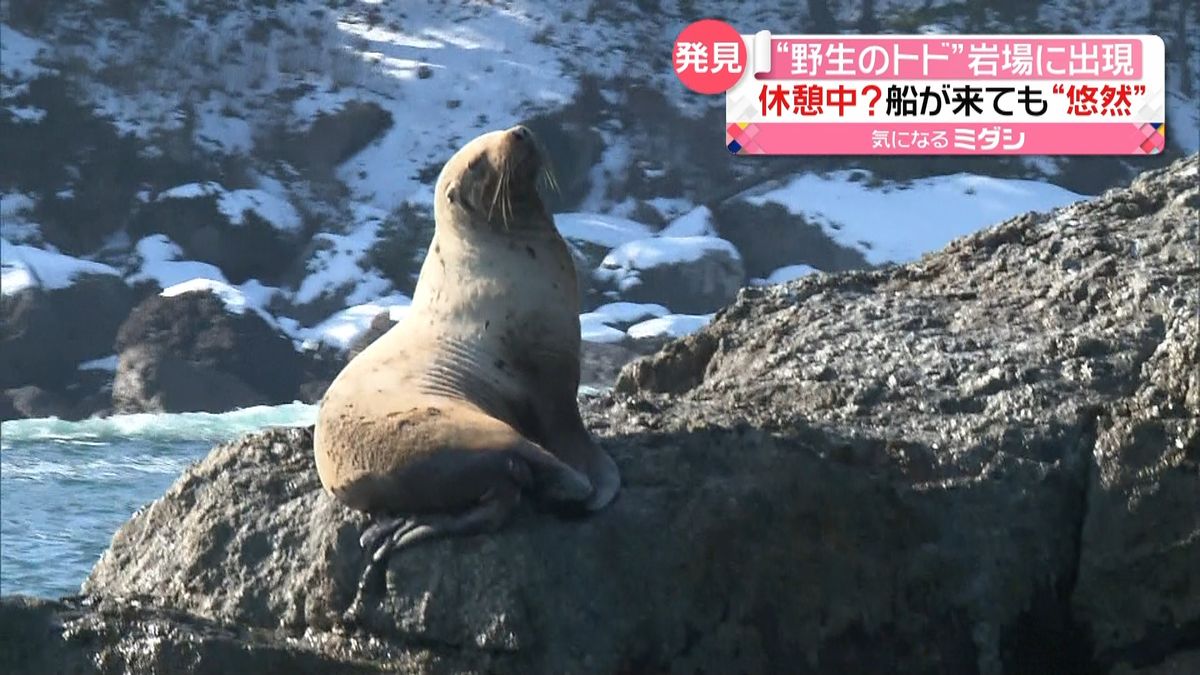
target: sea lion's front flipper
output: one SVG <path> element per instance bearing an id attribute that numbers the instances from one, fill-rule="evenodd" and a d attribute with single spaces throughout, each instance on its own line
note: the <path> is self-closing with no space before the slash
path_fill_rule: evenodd
<path id="1" fill-rule="evenodd" d="M 615 498 L 621 487 L 621 480 L 619 470 L 614 460 L 589 437 L 586 442 L 593 448 L 588 454 L 587 474 L 594 488 L 593 494 L 586 504 L 586 508 L 590 511 L 595 511 L 604 508 Z"/>
<path id="2" fill-rule="evenodd" d="M 597 511 L 608 505 L 620 491 L 621 481 L 618 467 L 609 455 L 594 440 L 585 427 L 574 405 L 568 408 L 560 408 L 544 425 L 545 446 L 548 451 L 586 477 L 592 488 L 591 494 L 582 502 L 588 511 Z"/>
<path id="3" fill-rule="evenodd" d="M 559 457 L 531 441 L 526 441 L 516 448 L 517 453 L 527 461 L 532 474 L 533 490 L 538 497 L 562 504 L 587 504 L 595 493 L 593 486 L 586 473 L 578 470 Z"/>

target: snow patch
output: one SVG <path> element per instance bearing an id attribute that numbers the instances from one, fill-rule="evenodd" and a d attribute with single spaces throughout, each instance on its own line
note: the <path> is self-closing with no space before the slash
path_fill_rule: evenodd
<path id="1" fill-rule="evenodd" d="M 11 243 L 4 238 L 0 244 L 0 291 L 7 296 L 32 287 L 40 287 L 46 290 L 55 290 L 71 286 L 79 276 L 89 274 L 119 276 L 119 271 L 110 266 L 26 245 Z"/>
<path id="2" fill-rule="evenodd" d="M 264 308 L 268 307 L 273 299 L 283 292 L 277 287 L 267 286 L 263 284 L 256 279 L 249 279 L 237 287 L 251 305 L 255 307 Z"/>
<path id="3" fill-rule="evenodd" d="M 300 342 L 289 328 L 295 325 L 294 320 L 281 320 L 269 313 L 265 308 L 266 302 L 278 289 L 264 286 L 256 280 L 251 280 L 240 286 L 232 285 L 226 282 L 208 278 L 195 278 L 164 288 L 159 295 L 163 297 L 173 297 L 192 292 L 211 292 L 221 301 L 227 311 L 233 314 L 242 315 L 249 309 L 262 318 L 269 326 L 293 339 L 297 347 L 301 346 Z"/>
<path id="4" fill-rule="evenodd" d="M 95 359 L 83 362 L 78 365 L 78 370 L 84 371 L 89 370 L 97 370 L 111 372 L 115 372 L 118 365 L 118 356 L 114 354 L 109 356 Z"/>
<path id="5" fill-rule="evenodd" d="M 162 290 L 159 295 L 163 297 L 173 297 L 192 292 L 211 292 L 219 298 L 229 312 L 240 315 L 244 314 L 249 304 L 245 294 L 239 289 L 225 282 L 206 278 L 196 278 L 187 281 L 172 285 Z"/>
<path id="6" fill-rule="evenodd" d="M 692 333 L 706 326 L 712 319 L 714 314 L 697 315 L 677 314 L 671 314 L 638 323 L 630 327 L 627 332 L 629 336 L 638 339 L 661 337 L 680 338 Z"/>
<path id="7" fill-rule="evenodd" d="M 951 240 L 1029 211 L 1046 211 L 1078 201 L 1086 197 L 1054 185 L 1038 181 L 996 178 L 964 173 L 919 179 L 905 185 L 893 184 L 871 188 L 861 178 L 861 170 L 833 172 L 827 176 L 804 174 L 794 178 L 783 187 L 744 199 L 757 207 L 768 202 L 780 203 L 792 214 L 802 215 L 810 222 L 820 224 L 828 235 L 841 245 L 860 250 L 870 263 L 906 262 L 943 247 Z M 856 173 L 860 180 L 851 180 Z"/>
<path id="8" fill-rule="evenodd" d="M 6 78 L 14 80 L 31 80 L 44 73 L 54 72 L 36 64 L 36 60 L 46 52 L 50 52 L 50 46 L 42 41 L 28 36 L 0 22 L 0 73 Z M 3 98 L 9 97 L 7 90 Z"/>
<path id="9" fill-rule="evenodd" d="M 633 152 L 628 141 L 620 134 L 608 129 L 601 129 L 600 133 L 604 143 L 604 148 L 599 161 L 589 172 L 589 193 L 582 201 L 582 206 L 585 211 L 600 211 L 608 199 L 611 186 L 627 173 Z"/>
<path id="10" fill-rule="evenodd" d="M 135 248 L 142 261 L 139 270 L 128 278 L 129 282 L 138 283 L 145 281 L 152 281 L 164 289 L 177 286 L 185 282 L 196 279 L 205 279 L 224 284 L 228 283 L 220 269 L 208 263 L 190 260 L 181 260 L 183 253 L 181 248 L 164 234 L 152 234 L 138 241 Z"/>
<path id="11" fill-rule="evenodd" d="M 363 261 L 378 239 L 380 227 L 386 215 L 383 211 L 361 204 L 356 213 L 356 226 L 348 234 L 319 233 L 313 236 L 314 243 L 324 243 L 323 247 L 317 250 L 307 263 L 308 274 L 301 283 L 295 294 L 295 301 L 300 304 L 306 304 L 325 296 L 332 295 L 346 288 L 351 288 L 347 301 L 352 304 L 365 304 L 391 290 L 391 283 L 373 269 L 367 269 Z"/>
<path id="12" fill-rule="evenodd" d="M 598 343 L 614 343 L 624 341 L 628 335 L 623 331 L 607 325 L 607 317 L 593 312 L 580 315 L 580 322 L 581 340 Z"/>
<path id="13" fill-rule="evenodd" d="M 740 261 L 740 255 L 732 243 L 717 237 L 693 236 L 689 237 L 655 237 L 630 241 L 610 251 L 602 261 L 600 267 L 593 271 L 593 277 L 601 282 L 615 284 L 619 291 L 627 291 L 640 285 L 642 281 L 640 272 L 654 267 L 695 262 L 711 252 L 721 252 Z"/>
<path id="14" fill-rule="evenodd" d="M 715 236 L 716 232 L 711 221 L 712 214 L 709 208 L 705 206 L 700 206 L 695 208 L 671 222 L 658 234 L 663 237 Z"/>
<path id="15" fill-rule="evenodd" d="M 658 304 L 625 302 L 621 301 L 609 303 L 602 305 L 591 312 L 606 323 L 624 323 L 628 324 L 641 321 L 647 318 L 660 317 L 670 313 L 666 307 Z"/>
<path id="16" fill-rule="evenodd" d="M 337 26 L 373 77 L 371 88 L 360 88 L 361 99 L 376 102 L 393 116 L 393 127 L 341 166 L 337 176 L 350 187 L 352 198 L 389 211 L 403 203 L 430 204 L 432 195 L 418 174 L 421 168 L 442 165 L 463 143 L 482 132 L 506 128 L 529 116 L 531 111 L 556 108 L 569 102 L 577 89 L 576 79 L 565 76 L 558 48 L 535 38 L 539 25 L 519 7 L 483 12 L 465 12 L 430 3 L 406 3 L 400 31 L 389 28 L 387 23 L 372 25 L 363 22 L 339 21 Z M 413 133 L 414 129 L 428 129 L 432 114 L 443 133 Z M 397 170 L 398 158 L 403 158 L 404 170 Z"/>
<path id="17" fill-rule="evenodd" d="M 40 227 L 27 219 L 28 213 L 35 207 L 35 201 L 29 196 L 23 193 L 13 192 L 0 195 L 0 237 L 13 243 L 32 243 L 40 239 Z"/>
<path id="18" fill-rule="evenodd" d="M 1037 155 L 1021 156 L 1022 162 L 1030 168 L 1045 176 L 1050 177 L 1061 175 L 1061 169 L 1054 157 Z"/>
<path id="19" fill-rule="evenodd" d="M 681 198 L 673 198 L 657 197 L 646 201 L 665 219 L 669 221 L 689 212 L 695 207 L 694 203 L 687 199 Z"/>
<path id="20" fill-rule="evenodd" d="M 821 271 L 811 266 L 804 264 L 784 266 L 775 270 L 764 279 L 752 279 L 751 285 L 771 285 L 784 283 L 812 274 L 819 274 Z"/>
<path id="21" fill-rule="evenodd" d="M 207 150 L 229 154 L 249 153 L 253 148 L 253 129 L 249 122 L 240 117 L 228 115 L 216 102 L 211 101 L 197 110 L 197 120 L 193 136 L 196 143 Z"/>
<path id="22" fill-rule="evenodd" d="M 47 113 L 44 109 L 31 106 L 15 106 L 13 107 L 6 107 L 5 110 L 19 123 L 37 124 L 45 117 Z"/>
<path id="23" fill-rule="evenodd" d="M 397 294 L 387 299 L 353 306 L 336 313 L 312 328 L 301 329 L 299 337 L 304 339 L 306 347 L 312 347 L 319 343 L 325 344 L 341 351 L 348 349 L 353 342 L 368 329 L 376 316 L 387 311 L 392 321 L 400 321 L 406 314 L 412 300 L 407 297 Z"/>
<path id="24" fill-rule="evenodd" d="M 167 190 L 160 192 L 155 201 L 161 201 L 167 199 L 192 199 L 221 194 L 225 191 L 221 185 L 211 181 L 206 182 L 198 182 L 185 184 L 173 187 Z"/>
<path id="25" fill-rule="evenodd" d="M 218 183 L 210 181 L 180 185 L 161 192 L 155 200 L 160 201 L 167 199 L 193 199 L 213 196 L 217 197 L 217 209 L 234 225 L 244 225 L 247 212 L 252 212 L 276 229 L 285 232 L 295 232 L 301 230 L 302 222 L 299 213 L 286 199 L 261 189 L 247 189 L 227 190 Z"/>
<path id="26" fill-rule="evenodd" d="M 616 247 L 628 242 L 651 236 L 653 232 L 646 225 L 629 219 L 594 213 L 560 213 L 554 215 L 556 227 L 564 238 L 593 244 L 608 248 Z"/>
<path id="27" fill-rule="evenodd" d="M 707 236 L 688 236 L 684 237 L 658 237 L 636 240 L 625 243 L 616 248 L 607 255 L 602 262 L 602 267 L 610 269 L 632 270 L 643 269 L 666 265 L 694 262 L 711 252 L 718 251 L 726 253 L 735 259 L 741 259 L 737 249 L 731 242 L 717 237 Z"/>
<path id="28" fill-rule="evenodd" d="M 669 310 L 661 305 L 648 303 L 612 302 L 601 306 L 592 311 L 580 315 L 581 336 L 584 341 L 607 343 L 621 342 L 629 336 L 625 331 L 615 327 L 611 324 L 634 324 L 649 318 L 660 317 L 669 314 Z"/>
<path id="29" fill-rule="evenodd" d="M 218 209 L 235 225 L 244 225 L 246 212 L 252 212 L 276 229 L 285 232 L 298 232 L 302 226 L 301 217 L 295 208 L 286 200 L 260 189 L 240 189 L 223 193 L 218 202 Z"/>
<path id="30" fill-rule="evenodd" d="M 0 194 L 0 217 L 5 219 L 17 216 L 32 210 L 35 206 L 35 202 L 33 198 L 26 194 L 16 192 L 10 193 Z"/>

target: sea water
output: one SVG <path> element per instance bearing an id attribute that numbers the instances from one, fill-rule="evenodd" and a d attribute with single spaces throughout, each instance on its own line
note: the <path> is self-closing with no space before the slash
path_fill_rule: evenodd
<path id="1" fill-rule="evenodd" d="M 246 432 L 270 426 L 309 425 L 316 419 L 316 407 L 299 404 L 255 407 L 222 414 L 193 413 L 124 415 L 74 422 L 45 419 L 6 421 L 0 424 L 0 593 L 55 597 L 76 593 L 87 574 L 111 541 L 112 535 L 135 511 L 162 495 L 188 465 L 204 457 L 216 443 L 224 442 Z"/>

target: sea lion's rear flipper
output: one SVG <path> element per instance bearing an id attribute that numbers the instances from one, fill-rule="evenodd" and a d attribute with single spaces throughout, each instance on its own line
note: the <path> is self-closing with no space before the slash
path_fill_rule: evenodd
<path id="1" fill-rule="evenodd" d="M 360 537 L 360 544 L 370 557 L 360 577 L 355 598 L 342 618 L 351 625 L 360 623 L 367 596 L 382 595 L 378 584 L 383 581 L 383 573 L 391 556 L 422 541 L 444 536 L 474 534 L 499 529 L 507 520 L 519 501 L 521 486 L 518 478 L 514 483 L 502 484 L 488 491 L 475 506 L 461 513 L 450 515 L 440 514 L 382 518 L 367 528 Z"/>

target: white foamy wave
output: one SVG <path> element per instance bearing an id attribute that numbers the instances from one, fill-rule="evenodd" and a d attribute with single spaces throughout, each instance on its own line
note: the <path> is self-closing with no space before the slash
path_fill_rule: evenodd
<path id="1" fill-rule="evenodd" d="M 220 414 L 208 413 L 145 413 L 122 415 L 71 422 L 51 418 L 4 421 L 0 426 L 0 449 L 7 450 L 17 444 L 30 442 L 93 445 L 116 441 L 179 442 L 197 441 L 220 442 L 250 431 L 272 426 L 296 426 L 312 424 L 316 418 L 316 405 L 292 403 L 278 406 L 257 406 Z"/>
<path id="2" fill-rule="evenodd" d="M 178 476 L 195 458 L 189 455 L 156 456 L 148 451 L 113 460 L 102 454 L 93 454 L 86 460 L 68 457 L 59 457 L 55 459 L 38 459 L 8 464 L 4 466 L 5 480 L 19 481 L 24 480 L 44 481 L 48 479 L 71 480 L 85 480 L 90 484 L 107 483 L 124 483 L 139 475 L 159 475 L 173 477 Z M 19 488 L 20 482 L 10 484 Z M 92 448 L 87 449 L 79 452 L 91 452 Z M 93 445 L 108 446 L 104 443 Z"/>

